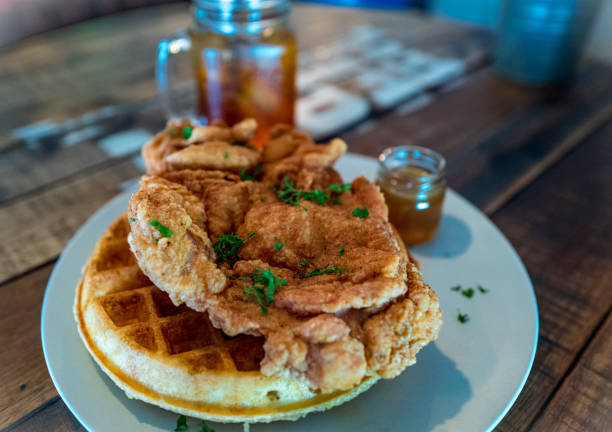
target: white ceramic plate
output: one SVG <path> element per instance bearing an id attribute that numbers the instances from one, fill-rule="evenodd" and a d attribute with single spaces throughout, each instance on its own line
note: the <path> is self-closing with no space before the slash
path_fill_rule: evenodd
<path id="1" fill-rule="evenodd" d="M 414 366 L 410 367 L 397 379 L 380 381 L 370 390 L 349 403 L 323 413 L 314 413 L 296 422 L 283 422 L 250 426 L 252 431 L 322 432 L 327 431 L 481 431 L 493 429 L 513 404 L 529 373 L 535 353 L 538 331 L 537 305 L 531 283 L 520 258 L 499 230 L 479 211 L 453 191 L 448 191 L 441 226 L 434 242 L 411 250 L 420 262 L 425 280 L 437 291 L 444 314 L 444 324 L 438 340 L 421 351 Z M 174 431 L 177 415 L 139 401 L 128 399 L 93 362 L 79 338 L 72 312 L 74 293 L 83 267 L 95 244 L 110 223 L 126 209 L 129 197 L 127 192 L 110 201 L 84 224 L 64 250 L 49 281 L 42 310 L 42 342 L 48 369 L 58 391 L 66 404 L 85 427 L 92 431 Z M 374 159 L 348 154 L 336 166 L 347 182 L 360 174 L 375 178 L 376 163 Z M 457 284 L 468 286 L 481 285 L 490 291 L 486 294 L 476 293 L 470 300 L 449 288 Z M 209 423 L 218 432 L 243 430 L 241 425 Z M 458 310 L 469 315 L 469 321 L 463 325 L 457 320 Z M 198 430 L 196 420 L 190 419 L 191 429 Z"/>

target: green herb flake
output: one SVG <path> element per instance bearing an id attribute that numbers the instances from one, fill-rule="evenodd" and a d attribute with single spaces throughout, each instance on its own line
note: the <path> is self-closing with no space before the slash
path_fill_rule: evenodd
<path id="1" fill-rule="evenodd" d="M 134 218 L 129 218 L 129 222 L 131 223 L 135 222 L 136 219 Z"/>
<path id="2" fill-rule="evenodd" d="M 341 194 L 351 189 L 351 184 L 347 183 L 345 184 L 333 184 L 329 186 L 326 190 L 332 192 L 339 194 Z"/>
<path id="3" fill-rule="evenodd" d="M 176 427 L 174 431 L 177 432 L 182 431 L 186 431 L 188 428 L 186 416 L 182 415 L 180 415 L 177 420 L 177 422 Z"/>
<path id="4" fill-rule="evenodd" d="M 341 274 L 349 270 L 345 267 L 338 267 L 334 265 L 329 265 L 325 267 L 320 269 L 314 269 L 306 273 L 298 276 L 302 279 L 325 274 Z"/>
<path id="5" fill-rule="evenodd" d="M 338 258 L 341 258 L 344 253 L 344 247 L 342 246 L 340 246 L 338 247 L 339 251 L 337 255 Z"/>
<path id="6" fill-rule="evenodd" d="M 229 151 L 225 151 L 224 156 L 225 159 L 228 159 L 229 157 Z"/>
<path id="7" fill-rule="evenodd" d="M 325 205 L 331 200 L 334 205 L 339 205 L 340 201 L 337 195 L 349 190 L 351 186 L 350 184 L 333 184 L 324 190 L 319 189 L 315 189 L 311 191 L 303 191 L 295 187 L 295 183 L 285 176 L 282 183 L 282 187 L 279 189 L 272 187 L 271 189 L 276 193 L 278 198 L 283 202 L 290 205 L 296 206 L 300 205 L 300 200 L 315 202 L 320 205 Z"/>
<path id="8" fill-rule="evenodd" d="M 174 137 L 178 136 L 177 135 L 177 131 L 175 127 L 170 127 L 168 130 L 168 132 L 169 136 Z"/>
<path id="9" fill-rule="evenodd" d="M 483 287 L 479 284 L 477 286 L 478 291 L 483 294 L 485 294 L 489 292 L 489 290 Z"/>
<path id="10" fill-rule="evenodd" d="M 302 267 L 306 267 L 308 266 L 308 262 L 307 259 L 302 259 L 304 260 L 300 261 L 299 265 Z"/>
<path id="11" fill-rule="evenodd" d="M 200 426 L 200 432 L 215 432 L 215 430 L 207 426 L 207 425 L 204 420 L 202 420 Z"/>
<path id="12" fill-rule="evenodd" d="M 287 281 L 274 275 L 274 273 L 269 267 L 266 271 L 256 266 L 256 272 L 251 277 L 253 284 L 250 288 L 245 288 L 244 292 L 246 296 L 254 296 L 261 309 L 262 314 L 266 315 L 268 311 L 267 307 L 274 301 L 274 294 L 277 287 L 286 285 Z"/>
<path id="13" fill-rule="evenodd" d="M 468 314 L 462 314 L 459 310 L 458 314 L 457 319 L 460 323 L 464 324 L 468 322 L 470 318 L 469 318 Z"/>
<path id="14" fill-rule="evenodd" d="M 247 239 L 249 239 L 255 236 L 256 234 L 256 232 L 251 232 L 247 237 Z"/>
<path id="15" fill-rule="evenodd" d="M 453 291 L 457 292 L 461 290 L 461 285 L 456 285 L 450 288 Z"/>
<path id="16" fill-rule="evenodd" d="M 247 172 L 246 169 L 241 170 L 239 174 L 241 180 L 246 181 L 255 181 L 259 178 L 260 178 L 263 173 L 263 169 L 262 165 L 257 165 L 255 169 L 251 171 Z"/>
<path id="17" fill-rule="evenodd" d="M 281 189 L 277 189 L 272 186 L 271 189 L 276 193 L 279 200 L 287 204 L 294 206 L 300 206 L 300 199 L 302 191 L 295 188 L 295 183 L 290 180 L 286 175 L 283 180 Z"/>
<path id="18" fill-rule="evenodd" d="M 157 220 L 153 220 L 148 222 L 149 225 L 154 227 L 158 230 L 162 237 L 165 237 L 169 238 L 172 236 L 173 232 L 171 229 L 165 226 L 158 221 Z"/>
<path id="19" fill-rule="evenodd" d="M 282 243 L 278 242 L 277 237 L 274 237 L 274 243 L 275 241 L 274 250 L 277 251 L 284 247 L 284 243 Z"/>
<path id="20" fill-rule="evenodd" d="M 183 136 L 185 139 L 189 139 L 191 137 L 193 129 L 189 127 L 184 127 L 183 130 Z"/>
<path id="21" fill-rule="evenodd" d="M 366 205 L 363 209 L 357 208 L 355 208 L 352 212 L 353 215 L 359 218 L 363 218 L 364 219 L 368 217 L 369 215 L 369 211 L 367 207 Z"/>
<path id="22" fill-rule="evenodd" d="M 267 199 L 267 197 L 266 196 L 262 196 L 260 199 L 261 202 L 265 202 Z"/>
<path id="23" fill-rule="evenodd" d="M 473 288 L 470 287 L 470 288 L 465 289 L 461 291 L 461 294 L 467 298 L 472 298 L 475 292 Z"/>
<path id="24" fill-rule="evenodd" d="M 244 241 L 238 234 L 230 233 L 221 235 L 214 244 L 213 248 L 217 256 L 219 264 L 221 264 L 227 261 L 232 266 L 240 257 L 238 254 L 239 249 L 244 245 Z M 247 238 L 248 239 L 254 236 L 255 232 L 249 234 Z"/>

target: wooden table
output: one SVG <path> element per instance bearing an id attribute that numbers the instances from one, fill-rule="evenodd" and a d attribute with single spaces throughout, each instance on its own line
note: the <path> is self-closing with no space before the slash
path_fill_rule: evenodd
<path id="1" fill-rule="evenodd" d="M 376 156 L 383 147 L 409 142 L 433 148 L 447 156 L 450 185 L 482 209 L 513 243 L 531 275 L 540 307 L 540 339 L 534 367 L 521 396 L 497 429 L 501 431 L 548 430 L 612 430 L 612 154 L 612 69 L 596 63 L 583 63 L 571 88 L 544 91 L 519 87 L 496 77 L 487 62 L 491 52 L 490 36 L 481 31 L 409 13 L 385 13 L 300 6 L 294 11 L 301 48 L 317 46 L 338 36 L 353 26 L 366 23 L 400 32 L 409 29 L 415 46 L 432 51 L 470 52 L 466 47 L 479 46 L 479 59 L 461 85 L 437 93 L 430 104 L 413 111 L 403 109 L 384 113 L 343 134 L 352 151 Z M 79 226 L 100 206 L 121 191 L 122 183 L 141 174 L 130 154 L 114 157 L 103 151 L 97 143 L 110 131 L 141 128 L 154 133 L 165 123 L 157 102 L 153 71 L 156 40 L 189 22 L 185 4 L 136 10 L 67 28 L 25 41 L 0 55 L 0 294 L 0 430 L 82 430 L 59 397 L 45 367 L 40 341 L 40 309 L 46 283 L 59 253 Z"/>

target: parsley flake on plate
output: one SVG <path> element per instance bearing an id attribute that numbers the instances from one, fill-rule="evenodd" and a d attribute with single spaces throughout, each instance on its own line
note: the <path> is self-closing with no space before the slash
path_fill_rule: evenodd
<path id="1" fill-rule="evenodd" d="M 229 157 L 229 151 L 225 151 L 224 156 L 225 159 L 228 159 Z"/>
<path id="2" fill-rule="evenodd" d="M 175 432 L 186 431 L 188 428 L 186 416 L 180 414 L 177 420 L 177 424 L 175 430 L 174 429 Z"/>
<path id="3" fill-rule="evenodd" d="M 307 259 L 302 259 L 304 260 L 300 261 L 299 265 L 303 267 L 304 267 L 308 266 L 308 262 Z"/>
<path id="4" fill-rule="evenodd" d="M 344 253 L 344 247 L 342 246 L 340 246 L 338 247 L 339 251 L 337 257 L 340 258 Z"/>
<path id="5" fill-rule="evenodd" d="M 450 288 L 453 291 L 457 292 L 461 290 L 461 285 L 456 285 Z"/>
<path id="6" fill-rule="evenodd" d="M 472 298 L 475 292 L 474 289 L 471 287 L 461 291 L 461 294 L 467 298 Z"/>
<path id="7" fill-rule="evenodd" d="M 148 222 L 149 225 L 154 227 L 158 230 L 162 237 L 166 237 L 169 238 L 173 235 L 173 231 L 169 228 L 165 226 L 158 221 L 157 220 L 153 220 Z"/>
<path id="8" fill-rule="evenodd" d="M 215 432 L 215 430 L 207 426 L 206 422 L 203 419 L 200 424 L 200 432 Z"/>
<path id="9" fill-rule="evenodd" d="M 459 310 L 458 313 L 457 319 L 460 323 L 464 324 L 468 322 L 469 321 L 469 317 L 468 314 L 462 314 Z"/>
<path id="10" fill-rule="evenodd" d="M 284 247 L 284 243 L 282 243 L 278 242 L 277 237 L 274 237 L 274 243 L 275 241 L 274 250 L 277 251 Z"/>
<path id="11" fill-rule="evenodd" d="M 191 137 L 193 129 L 189 127 L 185 127 L 184 129 L 183 127 L 183 136 L 185 139 L 189 139 Z"/>
<path id="12" fill-rule="evenodd" d="M 479 284 L 477 286 L 478 291 L 483 294 L 485 294 L 489 292 L 489 290 L 483 287 Z"/>
<path id="13" fill-rule="evenodd" d="M 130 223 L 135 222 L 135 218 L 129 218 L 129 222 L 132 222 Z"/>

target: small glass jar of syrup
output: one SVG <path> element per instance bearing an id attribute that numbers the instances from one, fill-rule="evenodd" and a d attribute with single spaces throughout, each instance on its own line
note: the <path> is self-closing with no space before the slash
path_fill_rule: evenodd
<path id="1" fill-rule="evenodd" d="M 446 186 L 445 159 L 435 151 L 423 147 L 413 146 L 400 146 L 386 149 L 379 157 L 379 167 L 377 177 L 377 182 L 383 193 L 389 209 L 389 219 L 396 228 L 407 246 L 421 244 L 427 242 L 433 238 L 438 228 L 440 222 Z"/>

